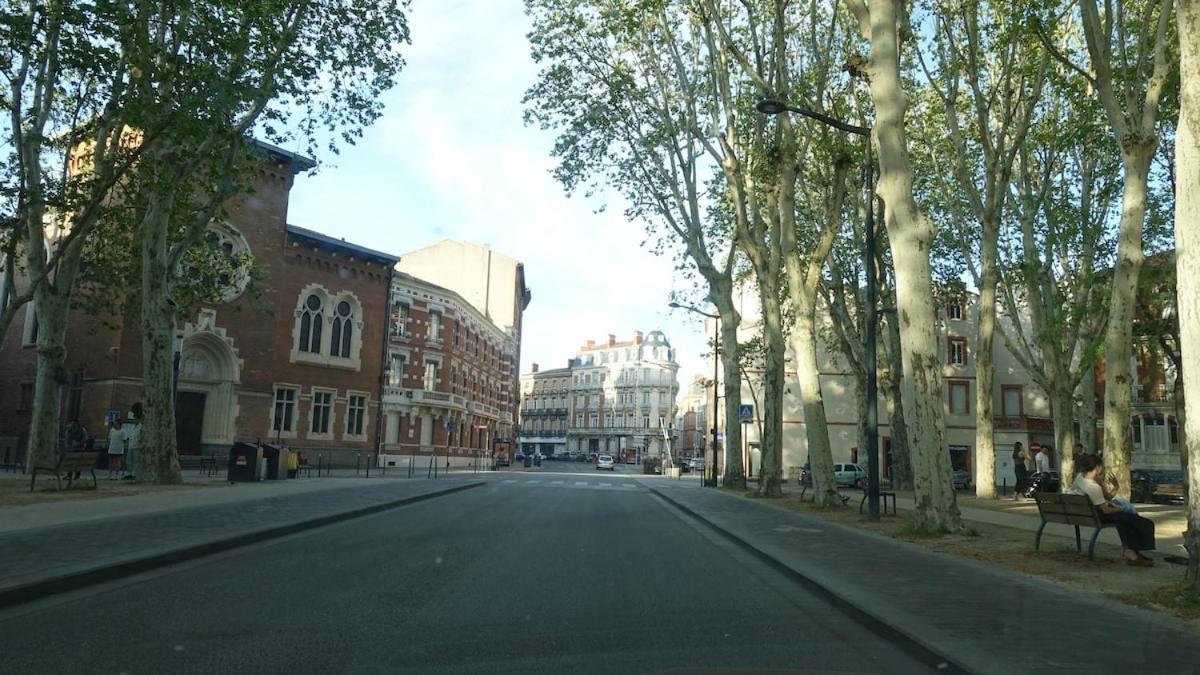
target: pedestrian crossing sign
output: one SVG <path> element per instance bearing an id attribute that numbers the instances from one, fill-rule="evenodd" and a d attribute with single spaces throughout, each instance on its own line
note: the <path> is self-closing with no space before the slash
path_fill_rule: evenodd
<path id="1" fill-rule="evenodd" d="M 739 407 L 739 420 L 742 422 L 751 422 L 754 418 L 754 406 L 749 404 L 741 404 Z"/>

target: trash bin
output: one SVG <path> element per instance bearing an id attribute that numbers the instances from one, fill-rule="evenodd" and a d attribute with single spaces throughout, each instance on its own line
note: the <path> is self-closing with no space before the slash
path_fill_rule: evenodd
<path id="1" fill-rule="evenodd" d="M 261 456 L 261 451 L 258 446 L 250 443 L 238 442 L 233 444 L 230 450 L 227 479 L 231 482 L 247 482 L 259 480 L 258 472 Z"/>
<path id="2" fill-rule="evenodd" d="M 543 459 L 541 456 L 535 456 L 534 461 L 534 465 L 541 468 Z"/>
<path id="3" fill-rule="evenodd" d="M 532 465 L 532 460 L 530 457 L 526 456 L 524 460 L 523 464 L 525 468 L 530 468 Z"/>
<path id="4" fill-rule="evenodd" d="M 262 444 L 262 457 L 266 462 L 266 469 L 264 473 L 260 475 L 260 479 L 271 480 L 276 480 L 286 478 L 286 451 L 277 446 Z"/>

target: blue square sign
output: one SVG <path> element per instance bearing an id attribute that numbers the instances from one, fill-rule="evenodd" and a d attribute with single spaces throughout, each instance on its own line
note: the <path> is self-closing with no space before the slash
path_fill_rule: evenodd
<path id="1" fill-rule="evenodd" d="M 739 420 L 742 422 L 751 422 L 754 418 L 754 406 L 750 404 L 741 404 L 739 407 Z"/>

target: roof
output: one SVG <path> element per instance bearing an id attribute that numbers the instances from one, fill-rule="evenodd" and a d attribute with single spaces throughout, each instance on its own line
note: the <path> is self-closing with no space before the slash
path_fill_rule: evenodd
<path id="1" fill-rule="evenodd" d="M 287 233 L 337 250 L 341 250 L 364 258 L 368 258 L 394 265 L 398 260 L 397 256 L 364 247 L 309 229 L 294 225 L 288 224 L 286 228 Z"/>
<path id="2" fill-rule="evenodd" d="M 306 171 L 316 167 L 316 161 L 267 142 L 256 138 L 249 138 L 250 145 L 264 152 L 270 156 L 280 160 L 292 166 L 294 173 Z"/>

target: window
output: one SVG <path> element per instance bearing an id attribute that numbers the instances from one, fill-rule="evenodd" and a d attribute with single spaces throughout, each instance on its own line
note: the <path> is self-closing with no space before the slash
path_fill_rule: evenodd
<path id="1" fill-rule="evenodd" d="M 607 412 L 605 415 L 605 426 L 609 428 L 613 427 L 613 417 L 611 412 Z"/>
<path id="2" fill-rule="evenodd" d="M 297 347 L 298 351 L 310 353 L 320 353 L 321 349 L 323 317 L 322 311 L 323 305 L 322 298 L 315 294 L 309 294 L 304 303 L 304 308 L 301 313 L 300 322 L 299 341 Z"/>
<path id="3" fill-rule="evenodd" d="M 429 324 L 428 339 L 432 341 L 441 341 L 442 337 L 442 328 L 441 324 L 442 316 L 442 312 L 434 310 L 429 313 Z"/>
<path id="4" fill-rule="evenodd" d="M 394 304 L 393 313 L 393 335 L 401 337 L 408 337 L 408 324 L 410 316 L 410 306 L 406 303 L 398 302 Z"/>
<path id="5" fill-rule="evenodd" d="M 949 303 L 946 309 L 946 313 L 949 320 L 963 320 L 963 307 L 961 303 L 957 301 Z"/>
<path id="6" fill-rule="evenodd" d="M 425 364 L 425 370 L 423 380 L 424 389 L 428 391 L 433 391 L 436 389 L 437 381 L 437 370 L 439 365 L 437 361 L 433 360 L 427 360 Z"/>
<path id="7" fill-rule="evenodd" d="M 388 382 L 389 386 L 404 387 L 404 381 L 407 356 L 404 353 L 394 352 L 390 354 L 390 366 L 388 374 Z"/>
<path id="8" fill-rule="evenodd" d="M 310 424 L 310 433 L 318 435 L 329 434 L 329 421 L 332 409 L 332 405 L 333 393 L 328 391 L 313 391 L 312 408 Z"/>
<path id="9" fill-rule="evenodd" d="M 575 417 L 575 426 L 578 428 L 582 427 L 583 423 L 583 416 L 581 413 L 577 413 Z"/>
<path id="10" fill-rule="evenodd" d="M 26 309 L 22 345 L 25 346 L 36 346 L 39 334 L 39 323 L 33 302 L 26 303 Z"/>
<path id="11" fill-rule="evenodd" d="M 1023 412 L 1023 390 L 1021 386 L 1007 385 L 1002 385 L 1002 415 L 1005 417 L 1020 417 Z"/>
<path id="12" fill-rule="evenodd" d="M 364 422 L 366 410 L 366 396 L 358 394 L 353 394 L 348 397 L 348 402 L 345 434 L 348 436 L 363 436 Z"/>
<path id="13" fill-rule="evenodd" d="M 647 406 L 650 404 L 650 392 L 644 390 L 642 397 L 642 405 Z"/>
<path id="14" fill-rule="evenodd" d="M 669 396 L 667 392 L 660 392 L 659 397 L 659 406 L 663 406 L 667 405 Z"/>
<path id="15" fill-rule="evenodd" d="M 276 387 L 274 395 L 274 406 L 272 424 L 272 429 L 277 432 L 294 432 L 296 389 L 289 387 Z"/>
<path id="16" fill-rule="evenodd" d="M 964 366 L 967 365 L 967 343 L 966 338 L 958 337 L 947 337 L 948 353 L 948 362 L 952 365 Z"/>
<path id="17" fill-rule="evenodd" d="M 624 420 L 622 414 L 618 413 L 615 418 L 615 426 L 619 428 L 623 426 Z"/>
<path id="18" fill-rule="evenodd" d="M 969 414 L 970 410 L 969 402 L 968 398 L 969 394 L 969 382 L 963 381 L 949 381 L 949 401 L 951 414 Z"/>
<path id="19" fill-rule="evenodd" d="M 643 428 L 649 428 L 650 419 L 649 416 L 643 416 Z"/>
<path id="20" fill-rule="evenodd" d="M 26 411 L 31 409 L 32 405 L 34 387 L 32 382 L 22 382 L 19 386 L 19 397 L 17 407 L 18 410 Z"/>
<path id="21" fill-rule="evenodd" d="M 342 300 L 336 306 L 332 325 L 330 345 L 330 356 L 349 358 L 352 332 L 353 328 L 351 324 L 352 310 L 349 302 Z"/>
<path id="22" fill-rule="evenodd" d="M 596 413 L 592 413 L 589 418 L 589 428 L 598 428 L 598 416 Z"/>

